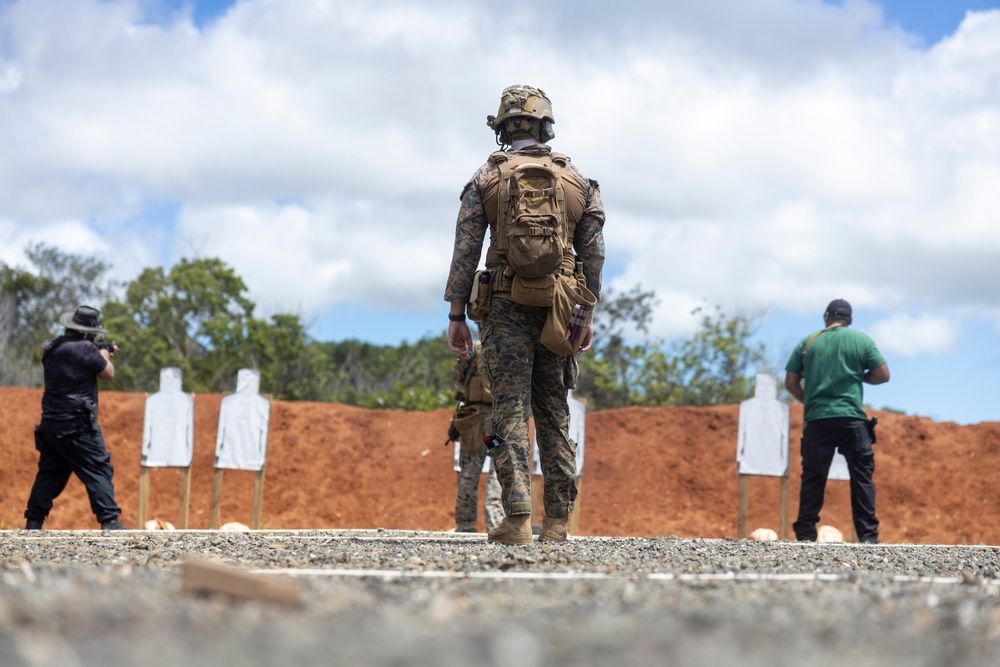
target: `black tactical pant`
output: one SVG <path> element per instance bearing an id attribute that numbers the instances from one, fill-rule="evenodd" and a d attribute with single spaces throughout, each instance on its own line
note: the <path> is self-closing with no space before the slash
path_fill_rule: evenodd
<path id="1" fill-rule="evenodd" d="M 802 458 L 802 478 L 798 519 L 792 526 L 798 540 L 813 541 L 817 540 L 817 528 L 823 503 L 828 474 L 835 451 L 839 450 L 847 461 L 850 478 L 850 494 L 855 532 L 859 541 L 873 541 L 878 539 L 879 522 L 875 514 L 874 455 L 865 420 L 850 418 L 830 418 L 807 422 L 803 434 L 801 450 Z"/>
<path id="2" fill-rule="evenodd" d="M 64 489 L 71 475 L 75 473 L 85 486 L 93 512 L 100 523 L 116 518 L 122 513 L 116 502 L 112 480 L 113 470 L 100 428 L 92 425 L 90 418 L 81 418 L 64 421 L 42 420 L 35 430 L 35 445 L 39 453 L 38 471 L 32 488 L 24 515 L 27 519 L 43 521 L 52 509 L 53 501 Z"/>

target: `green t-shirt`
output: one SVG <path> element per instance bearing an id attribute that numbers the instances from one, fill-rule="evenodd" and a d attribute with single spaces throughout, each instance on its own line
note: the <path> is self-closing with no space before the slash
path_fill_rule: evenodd
<path id="1" fill-rule="evenodd" d="M 863 407 L 863 395 L 862 378 L 866 372 L 887 363 L 870 337 L 861 332 L 842 326 L 819 333 L 807 350 L 804 370 L 802 351 L 811 335 L 802 339 L 794 349 L 784 370 L 804 376 L 805 421 L 838 417 L 867 419 Z"/>

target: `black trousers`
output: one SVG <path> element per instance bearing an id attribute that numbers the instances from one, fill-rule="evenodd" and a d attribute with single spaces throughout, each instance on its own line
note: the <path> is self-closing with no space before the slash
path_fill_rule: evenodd
<path id="1" fill-rule="evenodd" d="M 850 478 L 850 491 L 854 528 L 859 541 L 877 540 L 879 522 L 875 514 L 874 455 L 865 420 L 850 418 L 832 418 L 809 421 L 805 427 L 801 444 L 802 463 L 802 478 L 798 519 L 793 525 L 797 539 L 812 541 L 817 539 L 817 526 L 823 504 L 828 474 L 835 451 L 839 450 L 847 461 Z"/>
<path id="2" fill-rule="evenodd" d="M 121 510 L 115 502 L 114 488 L 112 480 L 113 470 L 100 428 L 92 425 L 89 417 L 65 421 L 43 420 L 35 431 L 35 445 L 39 453 L 38 471 L 32 488 L 24 515 L 28 519 L 44 521 L 52 508 L 53 501 L 64 489 L 71 475 L 75 473 L 85 486 L 93 513 L 100 523 L 119 517 Z"/>

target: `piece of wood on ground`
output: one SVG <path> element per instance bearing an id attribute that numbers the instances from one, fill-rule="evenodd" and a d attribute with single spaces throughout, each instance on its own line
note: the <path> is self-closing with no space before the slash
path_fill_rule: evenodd
<path id="1" fill-rule="evenodd" d="M 292 606 L 301 605 L 300 587 L 297 581 L 273 575 L 250 573 L 229 565 L 202 559 L 188 560 L 182 564 L 182 585 L 184 590 L 220 593 L 243 598 L 267 601 Z"/>

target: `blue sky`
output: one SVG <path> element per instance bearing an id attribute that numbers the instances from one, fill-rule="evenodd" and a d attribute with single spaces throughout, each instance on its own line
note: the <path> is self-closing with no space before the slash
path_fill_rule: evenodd
<path id="1" fill-rule="evenodd" d="M 622 290 L 639 284 L 660 296 L 651 335 L 666 340 L 692 333 L 691 309 L 706 303 L 760 315 L 759 335 L 778 370 L 795 341 L 819 327 L 822 309 L 831 298 L 848 298 L 856 308 L 855 326 L 871 334 L 889 360 L 893 381 L 867 390 L 869 404 L 961 423 L 1000 419 L 992 394 L 1000 381 L 1000 275 L 1000 192 L 1000 2 L 763 0 L 641 1 L 558 0 L 543 4 L 514 0 L 501 16 L 493 5 L 455 0 L 336 1 L 0 0 L 0 240 L 0 261 L 19 265 L 26 243 L 41 240 L 107 260 L 122 281 L 149 265 L 170 265 L 181 257 L 219 256 L 244 277 L 261 314 L 296 311 L 322 341 L 352 338 L 392 344 L 443 331 L 446 305 L 441 301 L 459 190 L 494 145 L 482 121 L 510 82 L 535 83 L 551 94 L 557 119 L 554 146 L 600 182 L 608 211 L 606 284 Z M 505 40 L 482 38 L 508 24 Z"/>

